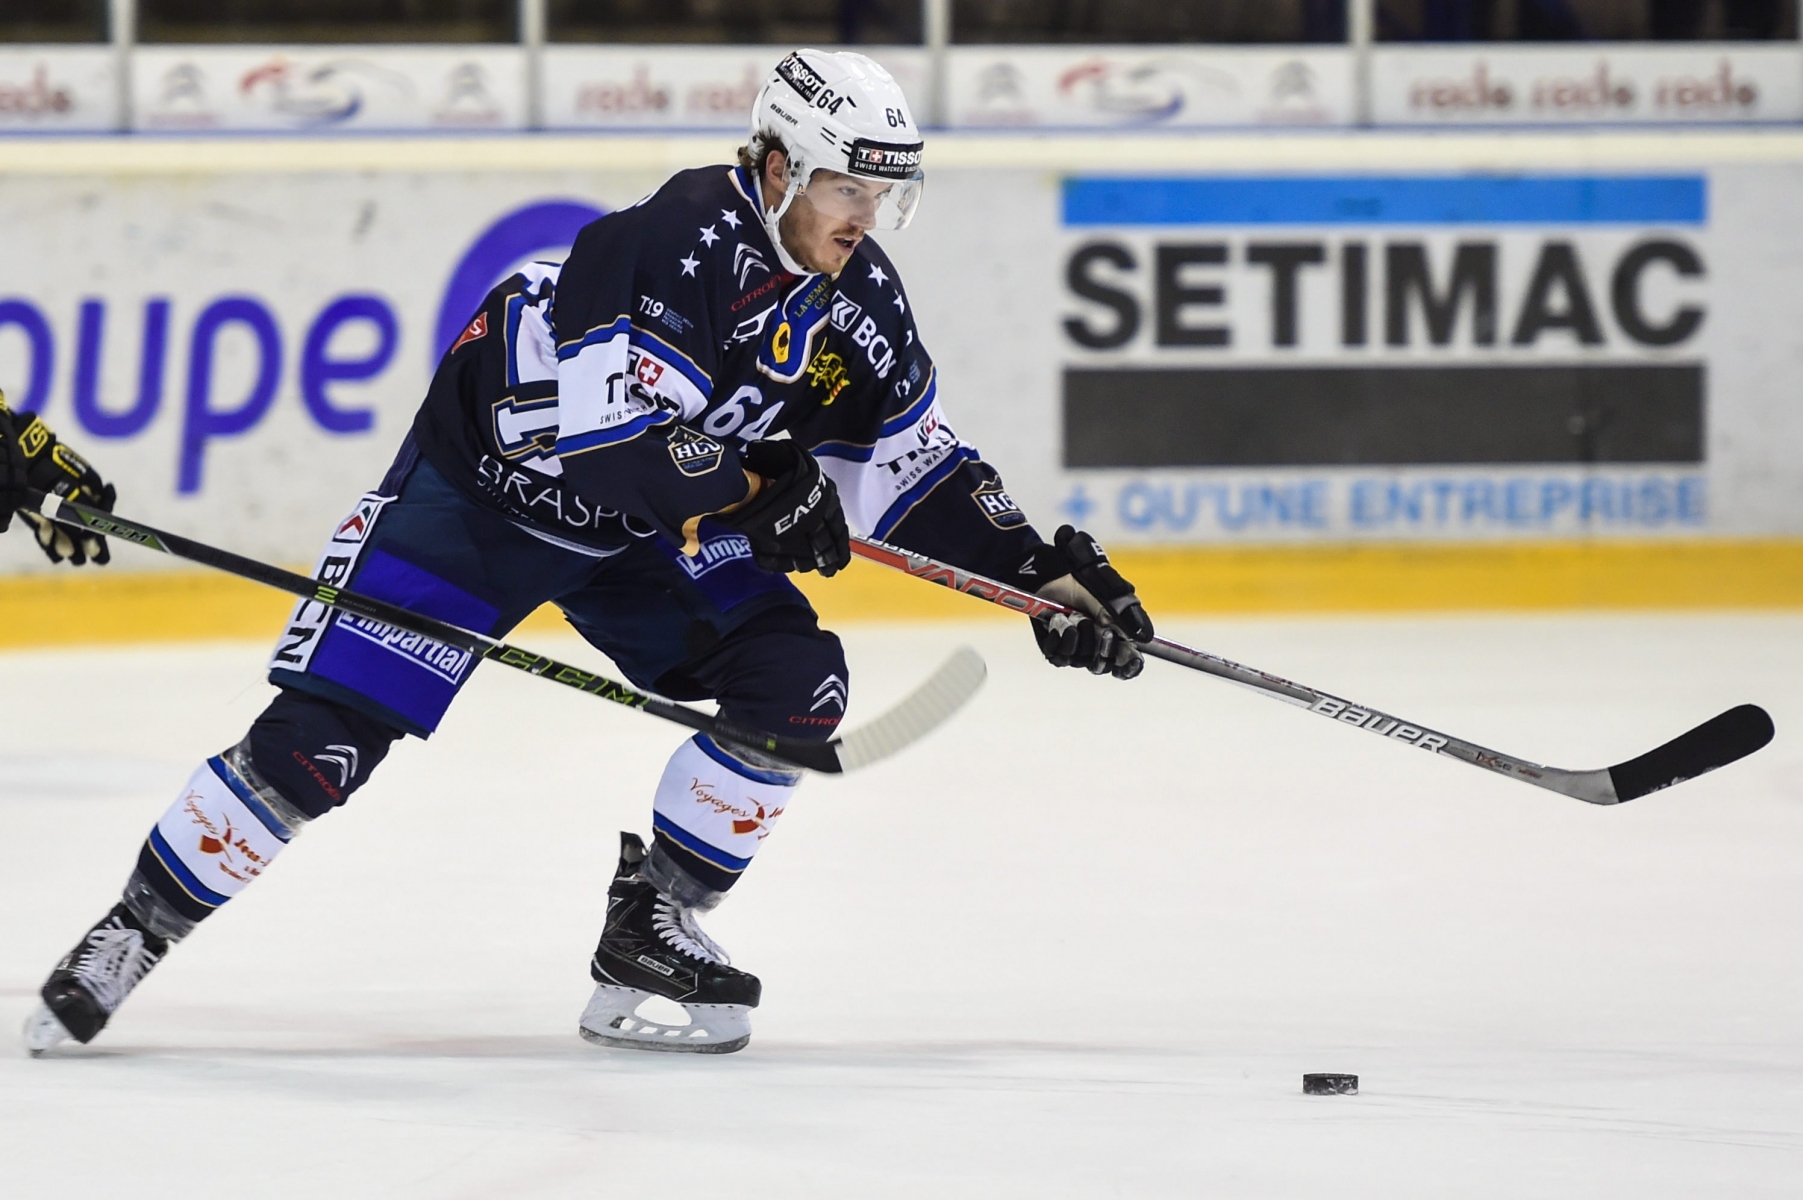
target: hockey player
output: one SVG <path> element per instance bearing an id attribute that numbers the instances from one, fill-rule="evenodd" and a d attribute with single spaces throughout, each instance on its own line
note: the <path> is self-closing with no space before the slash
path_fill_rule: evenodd
<path id="1" fill-rule="evenodd" d="M 899 273 L 867 232 L 906 226 L 921 195 L 921 137 L 894 79 L 863 55 L 802 50 L 786 57 L 759 93 L 739 165 L 681 171 L 649 198 L 586 226 L 562 267 L 535 262 L 495 287 L 447 351 L 389 474 L 333 531 L 317 577 L 498 637 L 547 600 L 639 686 L 679 700 L 712 699 L 738 725 L 826 739 L 845 713 L 849 679 L 840 646 L 785 575 L 802 570 L 830 576 L 849 562 L 848 526 L 1055 598 L 1089 613 L 1034 626 L 1049 661 L 1131 679 L 1153 627 L 1133 592 L 1089 537 L 1065 526 L 1046 544 L 1010 499 L 994 469 L 950 429 Z M 34 1053 L 68 1036 L 87 1043 L 170 946 L 267 869 L 296 835 L 362 787 L 399 736 L 431 734 L 472 668 L 471 655 L 303 601 L 274 650 L 270 678 L 281 691 L 241 741 L 202 765 L 144 842 L 120 903 L 54 969 L 24 1035 Z M 677 747 L 653 796 L 652 843 L 626 833 L 591 971 L 597 986 L 578 1031 L 598 1044 L 722 1053 L 745 1046 L 761 988 L 697 924 L 735 883 L 788 805 L 800 776 L 779 762 L 698 734 Z M 651 994 L 681 1003 L 688 1025 L 659 1025 L 635 1014 Z"/>
<path id="2" fill-rule="evenodd" d="M 34 413 L 15 414 L 8 407 L 4 393 L 0 391 L 0 533 L 9 529 L 13 514 L 23 506 L 27 488 L 112 511 L 115 501 L 115 488 L 103 482 L 92 466 L 58 439 Z M 74 567 L 90 562 L 105 566 L 111 557 L 104 538 L 70 530 L 26 509 L 21 515 L 31 524 L 39 545 L 54 564 L 67 561 Z"/>

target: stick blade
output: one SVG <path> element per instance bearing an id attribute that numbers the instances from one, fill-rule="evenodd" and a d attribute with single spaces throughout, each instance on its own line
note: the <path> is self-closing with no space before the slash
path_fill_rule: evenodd
<path id="1" fill-rule="evenodd" d="M 890 710 L 832 743 L 836 750 L 841 771 L 852 771 L 892 756 L 944 723 L 980 689 L 987 675 L 986 663 L 975 650 L 967 646 L 958 648 L 926 681 Z"/>
<path id="2" fill-rule="evenodd" d="M 1773 739 L 1776 730 L 1770 716 L 1757 705 L 1747 704 L 1732 708 L 1647 753 L 1607 769 L 1619 803 L 1673 786 L 1734 762 L 1761 749 Z"/>

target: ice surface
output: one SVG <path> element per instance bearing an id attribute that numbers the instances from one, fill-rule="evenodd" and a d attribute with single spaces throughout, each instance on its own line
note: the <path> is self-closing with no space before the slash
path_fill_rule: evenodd
<path id="1" fill-rule="evenodd" d="M 575 1033 L 619 827 L 646 828 L 649 793 L 680 731 L 505 670 L 484 668 L 431 744 L 403 744 L 350 807 L 309 829 L 259 883 L 172 953 L 95 1045 L 32 1061 L 10 1040 L 47 968 L 114 899 L 140 838 L 199 758 L 232 743 L 265 700 L 261 645 L 0 655 L 0 1020 L 0 1195 L 501 1197 L 535 1196 L 1030 1197 L 1796 1197 L 1803 1185 L 1803 616 L 1166 622 L 1172 636 L 1525 757 L 1576 768 L 1621 761 L 1742 700 L 1769 707 L 1779 740 L 1743 764 L 1615 809 L 1598 809 L 1361 734 L 1159 662 L 1134 684 L 1047 669 L 1014 624 L 849 629 L 856 722 L 900 695 L 960 640 L 990 659 L 990 684 L 952 725 L 896 759 L 843 780 L 811 780 L 711 931 L 766 982 L 750 1048 L 727 1058 L 637 1055 L 589 1047 Z M 1306 1071 L 1357 1072 L 1361 1096 L 1303 1097 Z M 573 643 L 533 637 L 548 653 L 587 660 Z"/>

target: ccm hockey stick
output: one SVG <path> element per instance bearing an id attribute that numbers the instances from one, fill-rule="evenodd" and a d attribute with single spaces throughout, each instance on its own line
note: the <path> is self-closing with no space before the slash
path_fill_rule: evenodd
<path id="1" fill-rule="evenodd" d="M 1756 705 L 1744 704 L 1728 710 L 1647 753 L 1607 768 L 1570 771 L 1512 757 L 1256 669 L 1158 637 L 1140 646 L 1142 653 L 1213 675 L 1359 729 L 1597 805 L 1615 805 L 1670 787 L 1741 759 L 1767 745 L 1775 734 L 1770 715 Z M 852 549 L 857 556 L 1030 616 L 1072 612 L 1065 606 L 892 545 L 853 536 Z"/>
<path id="2" fill-rule="evenodd" d="M 957 649 L 929 678 L 895 706 L 860 728 L 823 743 L 784 737 L 749 729 L 582 669 L 384 601 L 320 583 L 314 579 L 122 518 L 98 509 L 28 490 L 26 506 L 63 524 L 127 541 L 286 591 L 355 616 L 390 625 L 581 691 L 661 718 L 804 769 L 832 775 L 858 769 L 894 755 L 945 721 L 981 687 L 987 672 L 982 658 L 971 647 Z M 53 514 L 42 510 L 48 501 L 56 501 Z"/>

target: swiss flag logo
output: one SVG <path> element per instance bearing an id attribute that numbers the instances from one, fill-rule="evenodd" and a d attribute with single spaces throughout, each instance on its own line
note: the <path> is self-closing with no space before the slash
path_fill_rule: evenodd
<path id="1" fill-rule="evenodd" d="M 460 335 L 451 347 L 452 354 L 467 343 L 484 337 L 488 331 L 487 313 L 483 312 L 478 314 Z"/>
<path id="2" fill-rule="evenodd" d="M 641 356 L 638 362 L 636 372 L 638 379 L 648 387 L 655 386 L 664 370 L 663 366 L 647 357 Z"/>

